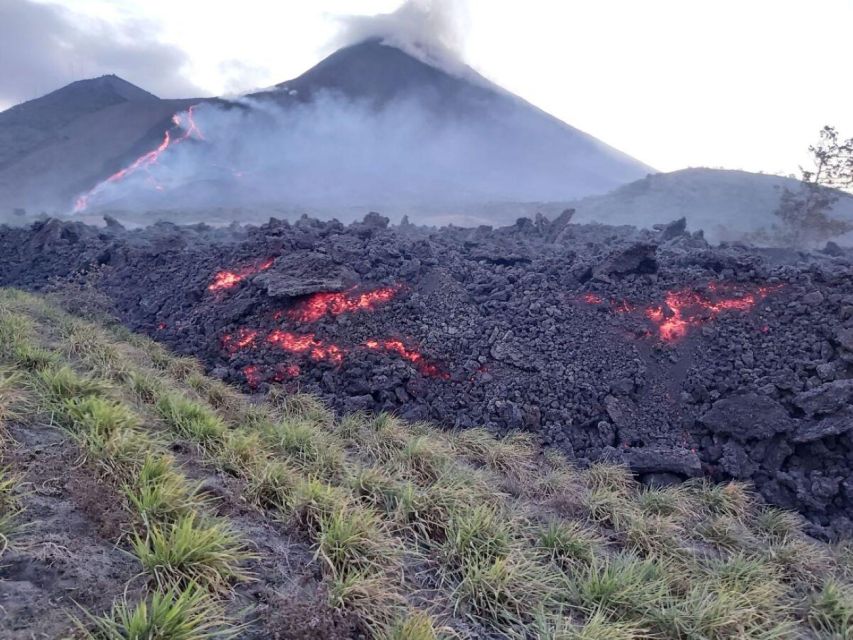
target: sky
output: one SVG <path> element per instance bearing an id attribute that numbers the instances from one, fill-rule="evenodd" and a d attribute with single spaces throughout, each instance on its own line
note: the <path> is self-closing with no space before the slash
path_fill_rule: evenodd
<path id="1" fill-rule="evenodd" d="M 825 123 L 835 125 L 843 136 L 853 136 L 853 92 L 849 45 L 853 19 L 853 0 L 456 0 L 449 0 L 453 46 L 476 71 L 555 116 L 664 172 L 697 165 L 790 175 L 807 162 L 806 150 Z M 113 72 L 162 97 L 195 97 L 245 92 L 296 77 L 333 50 L 342 27 L 341 16 L 386 13 L 399 8 L 401 0 L 243 0 L 236 2 L 200 0 L 0 0 L 0 109 L 41 95 L 72 81 Z"/>

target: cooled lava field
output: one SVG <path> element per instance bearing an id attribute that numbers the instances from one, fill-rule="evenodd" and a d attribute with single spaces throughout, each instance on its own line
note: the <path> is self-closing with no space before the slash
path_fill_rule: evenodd
<path id="1" fill-rule="evenodd" d="M 308 219 L 223 229 L 162 223 L 130 232 L 111 219 L 105 229 L 52 219 L 24 228 L 0 228 L 0 285 L 40 290 L 66 282 L 83 296 L 90 287 L 109 298 L 119 319 L 131 329 L 148 334 L 181 353 L 199 357 L 214 375 L 260 393 L 275 385 L 318 394 L 340 410 L 391 411 L 411 420 L 428 420 L 450 427 L 485 426 L 498 434 L 524 429 L 581 464 L 600 459 L 624 461 L 646 482 L 658 485 L 700 476 L 750 481 L 770 503 L 799 510 L 811 520 L 817 535 L 832 536 L 853 529 L 853 256 L 834 246 L 815 252 L 762 249 L 738 245 L 709 246 L 700 233 L 688 233 L 681 220 L 652 230 L 571 224 L 569 211 L 555 221 L 522 219 L 509 228 L 429 229 L 403 224 L 393 227 L 377 213 L 351 225 Z"/>

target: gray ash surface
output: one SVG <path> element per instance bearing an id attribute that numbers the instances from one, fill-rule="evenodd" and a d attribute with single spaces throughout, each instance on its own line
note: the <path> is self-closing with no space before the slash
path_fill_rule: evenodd
<path id="1" fill-rule="evenodd" d="M 164 223 L 129 232 L 113 221 L 104 229 L 50 219 L 27 229 L 0 228 L 0 285 L 40 290 L 58 278 L 89 283 L 110 298 L 121 321 L 183 353 L 200 357 L 215 375 L 259 392 L 273 386 L 318 393 L 339 410 L 392 411 L 412 420 L 432 420 L 449 427 L 485 426 L 497 434 L 524 429 L 581 464 L 600 459 L 625 461 L 648 483 L 670 483 L 697 476 L 751 481 L 769 502 L 805 513 L 819 536 L 841 535 L 853 529 L 853 260 L 843 249 L 804 253 L 733 245 L 714 247 L 676 222 L 653 231 L 595 225 L 572 225 L 568 214 L 554 221 L 522 219 L 511 227 L 429 230 L 404 224 L 391 228 L 383 217 L 373 214 L 352 225 L 303 219 L 293 224 L 276 220 L 258 227 L 179 227 Z"/>

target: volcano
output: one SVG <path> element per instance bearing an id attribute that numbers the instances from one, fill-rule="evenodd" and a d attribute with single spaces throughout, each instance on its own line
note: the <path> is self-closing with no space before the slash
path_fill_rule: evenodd
<path id="1" fill-rule="evenodd" d="M 385 207 L 385 211 L 411 213 L 424 209 L 463 212 L 474 203 L 565 200 L 604 192 L 646 175 L 652 169 L 498 87 L 461 63 L 448 71 L 375 39 L 338 50 L 301 76 L 239 100 L 241 108 L 222 100 L 163 100 L 113 75 L 78 82 L 0 114 L 0 211 L 19 207 L 68 213 L 74 202 L 157 149 L 167 134 L 178 137 L 172 117 L 199 103 L 199 127 L 209 133 L 206 144 L 185 145 L 180 153 L 166 153 L 145 165 L 146 173 L 128 188 L 101 189 L 89 207 L 164 209 L 219 206 L 280 205 L 322 213 L 325 206 L 332 213 L 344 205 Z M 164 185 L 158 170 L 173 176 Z M 155 183 L 162 195 L 147 193 Z"/>

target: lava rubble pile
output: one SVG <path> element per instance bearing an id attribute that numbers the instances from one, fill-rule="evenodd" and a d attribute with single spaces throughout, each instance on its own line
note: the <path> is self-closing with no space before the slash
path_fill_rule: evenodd
<path id="1" fill-rule="evenodd" d="M 554 221 L 522 219 L 509 228 L 425 229 L 406 224 L 392 226 L 376 213 L 348 226 L 304 218 L 293 224 L 273 219 L 262 227 L 178 227 L 165 222 L 129 232 L 110 219 L 105 229 L 51 219 L 27 229 L 0 229 L 0 284 L 40 289 L 59 278 L 83 279 L 110 298 L 121 320 L 184 353 L 201 357 L 216 376 L 262 391 L 273 385 L 320 394 L 340 410 L 392 411 L 412 420 L 428 420 L 461 428 L 484 425 L 498 434 L 520 429 L 535 433 L 543 445 L 557 447 L 582 464 L 599 458 L 625 461 L 648 483 L 666 483 L 703 475 L 748 480 L 772 503 L 800 510 L 814 523 L 816 534 L 835 535 L 853 529 L 853 261 L 843 251 L 807 252 L 707 245 L 700 233 L 686 233 L 682 220 L 650 231 L 571 223 L 568 212 Z"/>

